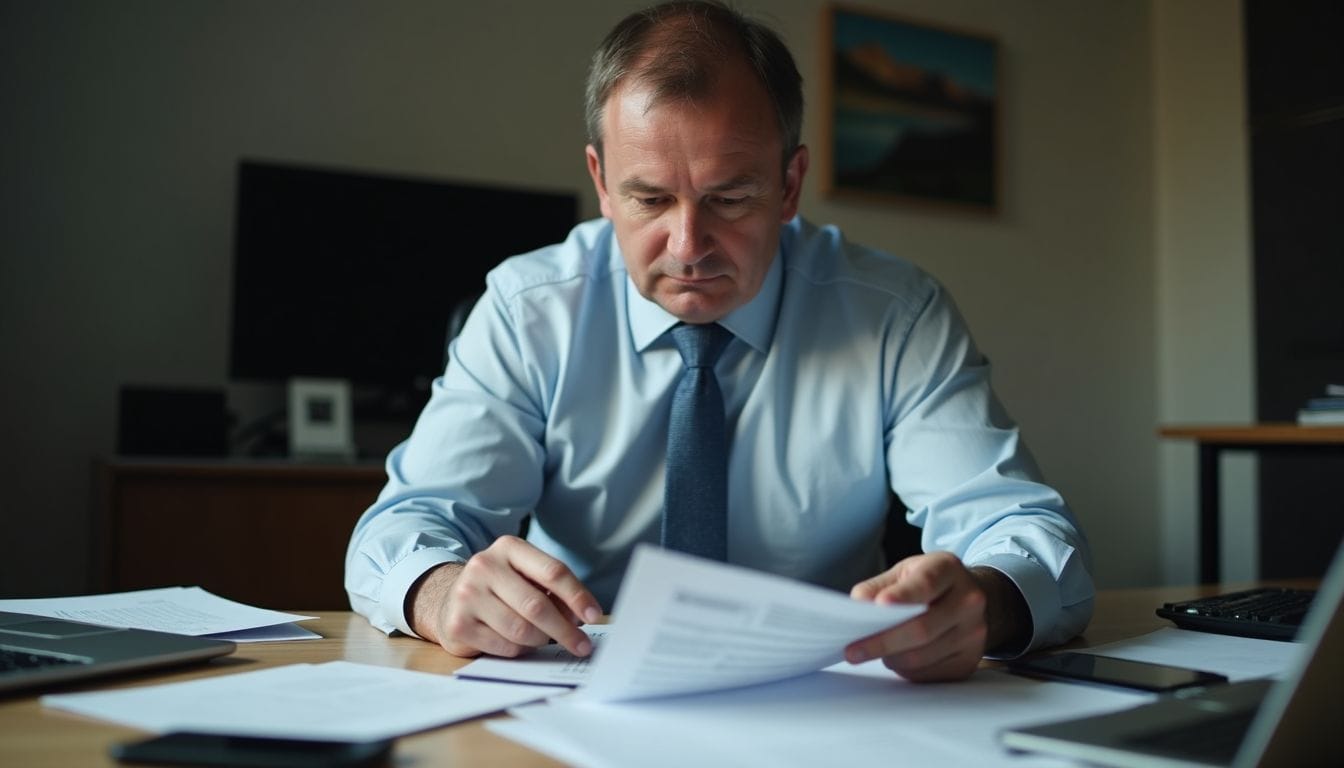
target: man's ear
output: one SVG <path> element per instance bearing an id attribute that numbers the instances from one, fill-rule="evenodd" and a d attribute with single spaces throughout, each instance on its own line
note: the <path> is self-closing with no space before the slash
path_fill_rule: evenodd
<path id="1" fill-rule="evenodd" d="M 785 167 L 783 205 L 781 213 L 782 222 L 786 223 L 794 218 L 798 212 L 803 180 L 809 165 L 809 152 L 806 145 L 799 145 Z"/>
<path id="2" fill-rule="evenodd" d="M 588 170 L 598 197 L 601 211 L 606 218 L 612 218 L 611 211 L 611 205 L 603 174 L 602 163 L 597 150 L 594 145 L 590 144 L 586 146 L 585 152 Z"/>

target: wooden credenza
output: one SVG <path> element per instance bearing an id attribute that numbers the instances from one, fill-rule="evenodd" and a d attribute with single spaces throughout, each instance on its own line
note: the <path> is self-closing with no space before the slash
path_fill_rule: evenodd
<path id="1" fill-rule="evenodd" d="M 279 610 L 341 610 L 350 607 L 343 587 L 344 555 L 354 523 L 386 483 L 382 464 L 312 464 L 287 461 L 134 459 L 96 461 L 92 564 L 96 591 L 120 591 L 164 586 L 195 585 L 232 600 Z"/>

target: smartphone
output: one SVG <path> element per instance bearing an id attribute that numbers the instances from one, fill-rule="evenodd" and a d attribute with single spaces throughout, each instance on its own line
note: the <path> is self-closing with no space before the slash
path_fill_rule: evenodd
<path id="1" fill-rule="evenodd" d="M 1052 654 L 1007 662 L 1007 666 L 1011 671 L 1035 677 L 1067 681 L 1095 683 L 1158 692 L 1170 691 L 1188 687 L 1213 685 L 1229 682 L 1227 677 L 1211 672 L 1077 652 L 1058 652 Z"/>
<path id="2" fill-rule="evenodd" d="M 350 742 L 297 740 L 185 732 L 173 732 L 142 741 L 112 745 L 110 755 L 120 762 L 131 764 L 199 766 L 246 766 L 250 768 L 302 768 L 324 766 L 343 768 L 370 768 L 387 765 L 392 751 L 393 741 Z"/>

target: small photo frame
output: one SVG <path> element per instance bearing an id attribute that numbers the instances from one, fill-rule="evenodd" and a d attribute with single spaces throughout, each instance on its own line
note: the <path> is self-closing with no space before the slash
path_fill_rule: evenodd
<path id="1" fill-rule="evenodd" d="M 834 3 L 823 10 L 824 138 L 820 154 L 824 192 L 830 196 L 853 196 L 950 206 L 994 214 L 999 206 L 998 133 L 999 111 L 998 44 L 992 37 L 918 22 L 879 12 Z"/>
<path id="2" fill-rule="evenodd" d="M 352 431 L 350 385 L 346 380 L 295 378 L 289 381 L 288 392 L 289 454 L 294 457 L 308 457 L 352 459 L 355 455 Z"/>

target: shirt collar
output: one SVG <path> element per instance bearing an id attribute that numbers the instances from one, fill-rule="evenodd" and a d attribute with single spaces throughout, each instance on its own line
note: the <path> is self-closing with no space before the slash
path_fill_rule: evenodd
<path id="1" fill-rule="evenodd" d="M 783 284 L 783 257 L 782 248 L 776 254 L 758 293 L 751 301 L 733 311 L 718 322 L 763 355 L 770 349 Z M 627 272 L 626 289 L 628 321 L 637 352 L 643 352 L 669 329 L 680 321 L 661 307 L 641 295 Z"/>

